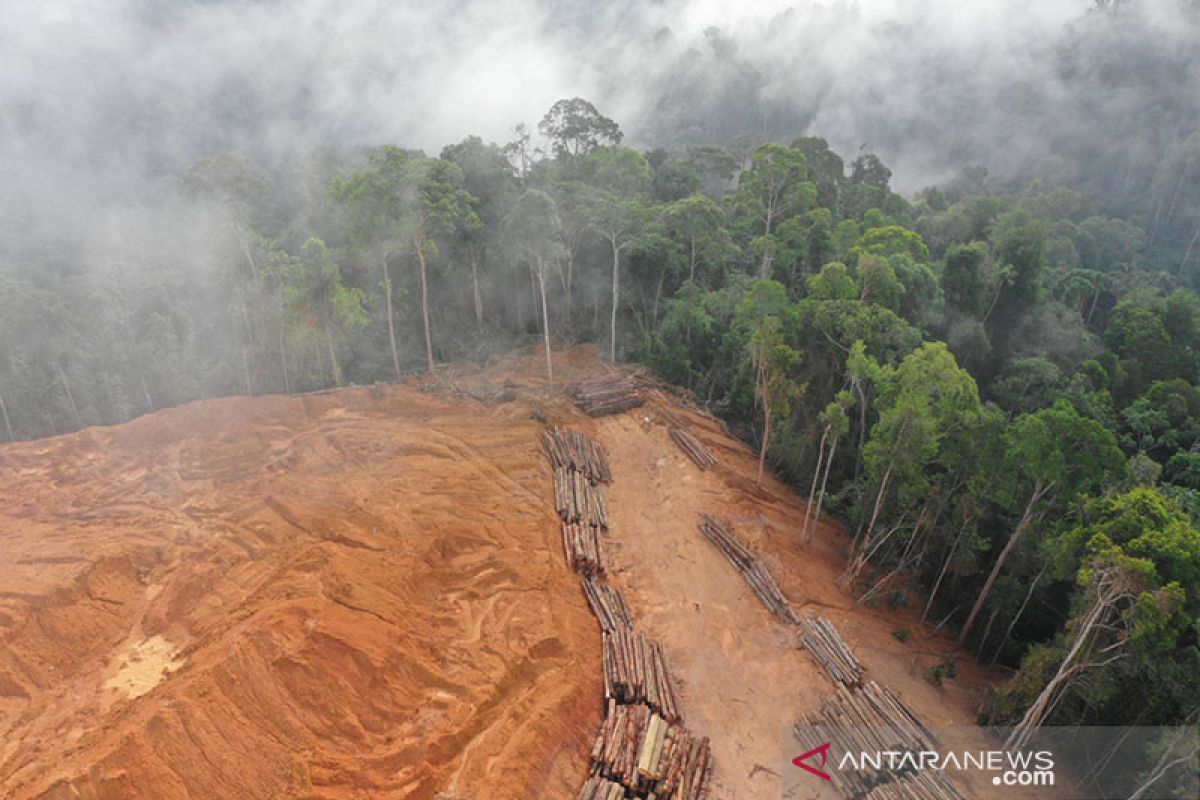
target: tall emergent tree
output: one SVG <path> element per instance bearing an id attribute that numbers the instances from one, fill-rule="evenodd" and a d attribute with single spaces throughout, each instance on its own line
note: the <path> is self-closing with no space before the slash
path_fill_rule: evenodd
<path id="1" fill-rule="evenodd" d="M 750 168 L 741 174 L 738 192 L 732 196 L 733 206 L 757 218 L 763 229 L 760 245 L 762 254 L 758 277 L 762 280 L 769 278 L 772 260 L 775 249 L 771 241 L 776 224 L 786 217 L 804 210 L 815 200 L 817 191 L 815 185 L 806 179 L 805 158 L 803 152 L 781 145 L 768 143 L 754 149 Z"/>
<path id="2" fill-rule="evenodd" d="M 453 162 L 411 156 L 399 148 L 388 146 L 372 151 L 367 168 L 333 180 L 331 194 L 350 209 L 358 240 L 378 252 L 383 270 L 393 364 L 397 377 L 400 373 L 388 261 L 392 254 L 408 248 L 416 255 L 420 272 L 421 300 L 427 371 L 432 373 L 434 364 L 428 305 L 428 257 L 436 253 L 436 237 L 450 232 L 457 225 L 472 227 L 479 225 L 474 209 L 476 199 L 463 188 L 463 171 Z"/>
<path id="3" fill-rule="evenodd" d="M 766 316 L 760 320 L 752 335 L 749 345 L 749 352 L 755 373 L 756 396 L 763 411 L 764 425 L 756 482 L 761 484 L 766 455 L 769 445 L 773 416 L 777 414 L 784 417 L 790 414 L 792 401 L 800 394 L 800 389 L 791 377 L 790 372 L 801 356 L 785 341 L 782 331 L 782 322 L 778 317 Z"/>
<path id="4" fill-rule="evenodd" d="M 506 249 L 518 260 L 527 264 L 536 279 L 541 301 L 543 338 L 548 380 L 553 391 L 553 366 L 550 341 L 549 324 L 545 284 L 547 275 L 560 258 L 564 256 L 564 247 L 558 237 L 561 226 L 554 200 L 546 193 L 536 189 L 529 189 L 521 195 L 504 221 L 504 234 Z"/>

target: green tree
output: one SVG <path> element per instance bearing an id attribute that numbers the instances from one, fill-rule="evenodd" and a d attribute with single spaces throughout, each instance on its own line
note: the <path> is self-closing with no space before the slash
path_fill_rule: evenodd
<path id="1" fill-rule="evenodd" d="M 504 221 L 504 235 L 507 248 L 518 260 L 527 264 L 536 279 L 541 300 L 543 337 L 548 381 L 553 392 L 553 364 L 551 351 L 545 282 L 550 270 L 564 254 L 564 248 L 557 236 L 561 226 L 554 201 L 547 193 L 535 189 L 528 189 L 518 198 Z"/>
<path id="2" fill-rule="evenodd" d="M 600 147 L 620 145 L 623 135 L 617 123 L 599 113 L 593 104 L 581 98 L 576 97 L 557 101 L 538 124 L 539 131 L 550 141 L 551 147 L 556 156 L 561 157 L 584 155 Z"/>
<path id="3" fill-rule="evenodd" d="M 278 251 L 274 255 L 269 269 L 283 282 L 286 305 L 295 331 L 302 339 L 314 336 L 323 344 L 328 358 L 330 379 L 333 385 L 340 386 L 345 382 L 338 352 L 339 346 L 351 332 L 366 325 L 363 291 L 345 286 L 340 270 L 325 243 L 312 237 L 303 246 L 297 258 Z"/>
<path id="4" fill-rule="evenodd" d="M 773 415 L 785 417 L 790 413 L 792 403 L 804 390 L 791 379 L 789 373 L 801 356 L 784 340 L 782 320 L 772 315 L 761 318 L 750 339 L 749 352 L 756 376 L 756 395 L 763 412 L 764 424 L 756 482 L 761 484 L 767 452 L 770 440 Z"/>
<path id="5" fill-rule="evenodd" d="M 734 207 L 755 218 L 762 227 L 762 238 L 770 239 L 777 223 L 792 215 L 808 209 L 816 198 L 816 186 L 808 180 L 803 152 L 777 144 L 762 144 L 753 151 L 750 168 L 740 175 L 738 192 L 731 197 Z M 770 278 L 772 248 L 764 247 L 759 269 L 759 280 Z"/>
<path id="6" fill-rule="evenodd" d="M 350 213 L 357 240 L 377 252 L 382 267 L 393 365 L 398 378 L 400 373 L 388 261 L 391 255 L 404 249 L 415 253 L 419 267 L 422 317 L 428 373 L 434 370 L 433 349 L 429 318 L 427 258 L 436 252 L 435 237 L 449 233 L 457 226 L 472 228 L 479 224 L 473 207 L 477 201 L 463 188 L 463 172 L 454 162 L 412 157 L 399 148 L 388 146 L 371 151 L 367 168 L 336 179 L 331 186 L 331 195 L 346 207 Z"/>
<path id="7" fill-rule="evenodd" d="M 684 244 L 688 253 L 689 280 L 695 282 L 697 266 L 703 257 L 716 258 L 721 248 L 724 231 L 725 217 L 723 210 L 707 196 L 695 194 L 683 198 L 667 205 L 664 210 L 664 221 L 669 234 Z"/>
<path id="8" fill-rule="evenodd" d="M 1005 498 L 1014 501 L 1024 498 L 1024 507 L 1016 524 L 996 559 L 959 634 L 958 643 L 964 643 L 996 580 L 1013 550 L 1024 534 L 1044 511 L 1043 505 L 1052 499 L 1067 500 L 1101 487 L 1106 482 L 1124 475 L 1125 462 L 1114 435 L 1097 422 L 1083 417 L 1065 400 L 1059 400 L 1052 407 L 1019 416 L 1010 427 L 1005 458 L 1008 480 L 998 488 Z"/>

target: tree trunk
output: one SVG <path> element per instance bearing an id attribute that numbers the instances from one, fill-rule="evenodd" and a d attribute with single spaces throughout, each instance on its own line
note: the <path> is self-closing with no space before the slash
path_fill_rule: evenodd
<path id="1" fill-rule="evenodd" d="M 1034 506 L 1050 488 L 1052 484 L 1047 485 L 1037 482 L 1025 509 L 1022 517 L 998 557 L 958 636 L 958 645 L 963 645 L 979 612 L 983 606 L 1006 560 L 1032 520 Z"/>
<path id="2" fill-rule="evenodd" d="M 1041 570 L 1031 583 L 1022 604 L 1007 627 L 989 663 L 989 669 L 994 667 L 1003 648 L 1015 627 L 1028 605 L 1037 586 L 1046 570 L 1047 566 L 1043 566 Z"/>
<path id="3" fill-rule="evenodd" d="M 665 270 L 660 273 L 652 306 L 651 323 L 650 328 L 652 332 L 657 330 L 657 318 L 659 305 L 666 274 Z"/>
<path id="4" fill-rule="evenodd" d="M 867 432 L 866 427 L 867 401 L 864 389 L 862 388 L 861 381 L 855 381 L 855 390 L 859 397 L 859 438 L 855 463 L 854 480 L 856 483 L 860 475 L 863 464 L 863 454 Z"/>
<path id="5" fill-rule="evenodd" d="M 838 438 L 836 436 L 832 441 L 826 463 L 826 467 L 818 495 L 812 523 L 814 528 L 819 520 L 824 497 L 828 481 L 838 442 Z M 805 539 L 811 539 L 811 533 Z"/>
<path id="6" fill-rule="evenodd" d="M 277 298 L 278 299 L 279 321 L 278 341 L 279 347 L 280 361 L 284 383 L 285 393 L 290 394 L 290 382 L 286 354 L 286 326 L 282 283 L 279 283 Z"/>
<path id="7" fill-rule="evenodd" d="M 332 337 L 326 326 L 324 333 L 331 365 L 331 371 L 334 384 L 340 387 L 342 384 L 342 377 L 340 367 L 337 359 Z"/>
<path id="8" fill-rule="evenodd" d="M 689 280 L 694 283 L 697 259 L 697 247 L 696 238 L 692 235 L 690 242 L 689 276 Z"/>
<path id="9" fill-rule="evenodd" d="M 1183 169 L 1181 171 L 1172 198 L 1165 223 L 1169 226 L 1173 218 L 1181 190 L 1187 179 L 1190 163 L 1185 160 Z"/>
<path id="10" fill-rule="evenodd" d="M 769 246 L 764 248 L 762 259 L 759 268 L 759 280 L 767 280 L 769 277 L 772 258 Z M 765 225 L 764 242 L 771 233 L 771 223 L 772 219 L 770 210 L 768 212 Z"/>
<path id="11" fill-rule="evenodd" d="M 1059 690 L 1076 671 L 1074 662 L 1096 626 L 1100 623 L 1113 598 L 1108 597 L 1103 576 L 1096 597 L 1081 623 L 1070 648 L 1054 675 L 1027 710 L 1020 723 L 1015 726 L 1005 744 L 1006 749 L 1020 749 L 1040 726 L 1056 701 Z"/>
<path id="12" fill-rule="evenodd" d="M 889 485 L 892 468 L 890 464 L 881 481 L 871 517 L 863 538 L 863 549 L 865 550 L 871 539 L 881 506 Z M 857 545 L 857 536 L 854 544 Z"/>
<path id="13" fill-rule="evenodd" d="M 619 249 L 615 237 L 610 238 L 613 256 L 612 279 L 612 303 L 610 337 L 610 362 L 615 363 L 616 359 L 617 325 L 617 321 L 619 294 Z"/>
<path id="14" fill-rule="evenodd" d="M 537 278 L 542 308 L 542 319 L 543 335 L 549 390 L 550 394 L 553 395 L 553 369 L 551 348 L 548 325 L 548 315 L 543 268 L 543 264 L 539 263 L 537 271 Z"/>
<path id="15" fill-rule="evenodd" d="M 54 359 L 54 366 L 65 392 L 73 415 L 78 426 L 82 428 L 83 423 L 66 375 L 57 359 Z"/>
<path id="16" fill-rule="evenodd" d="M 240 228 L 235 222 L 231 224 L 244 256 L 248 264 L 252 280 L 257 281 L 257 273 L 256 266 L 247 242 L 244 237 Z"/>
<path id="17" fill-rule="evenodd" d="M 1182 279 L 1183 272 L 1184 268 L 1194 252 L 1197 242 L 1200 241 L 1200 221 L 1199 219 L 1193 236 L 1189 243 L 1188 247 L 1180 263 L 1177 274 L 1178 278 Z"/>
<path id="18" fill-rule="evenodd" d="M 475 247 L 472 244 L 469 248 L 469 252 L 472 274 L 473 291 L 474 307 L 477 325 L 483 326 L 483 306 L 478 277 L 478 259 Z"/>
<path id="19" fill-rule="evenodd" d="M 381 255 L 381 264 L 383 269 L 386 313 L 388 328 L 390 351 L 396 380 L 400 380 L 401 376 L 395 327 L 393 296 L 392 286 L 388 266 L 388 253 L 385 249 Z"/>
<path id="20" fill-rule="evenodd" d="M 764 370 L 762 382 L 761 396 L 763 405 L 764 415 L 764 430 L 758 465 L 756 484 L 761 485 L 765 462 L 765 458 L 767 451 L 769 442 L 771 423 L 771 417 L 770 398 L 767 389 L 766 375 Z"/>
<path id="21" fill-rule="evenodd" d="M 248 359 L 247 349 L 245 345 L 242 345 L 241 349 L 243 369 L 247 395 L 252 397 L 254 396 L 250 373 Z"/>
<path id="22" fill-rule="evenodd" d="M 418 257 L 420 272 L 423 325 L 427 362 L 427 373 L 432 374 L 434 370 L 434 365 L 428 308 L 427 279 L 427 268 L 421 240 L 419 237 L 416 241 L 416 250 Z"/>
<path id="23" fill-rule="evenodd" d="M 931 609 L 938 591 L 954 555 L 966 532 L 968 526 L 964 523 L 944 560 L 934 585 L 931 590 L 922 614 L 920 619 L 921 623 L 925 621 Z"/>
<path id="24" fill-rule="evenodd" d="M 146 405 L 146 411 L 148 413 L 154 410 L 154 405 L 147 386 L 144 370 L 139 369 L 139 379 Z"/>
<path id="25" fill-rule="evenodd" d="M 9 442 L 15 441 L 15 438 L 7 410 L 7 408 L 2 395 L 0 395 L 0 415 L 3 419 Z"/>
<path id="26" fill-rule="evenodd" d="M 566 251 L 566 282 L 565 315 L 569 332 L 573 311 L 573 277 L 574 255 L 573 249 L 568 247 Z"/>
<path id="27" fill-rule="evenodd" d="M 802 534 L 802 538 L 807 542 L 809 529 L 809 521 L 814 503 L 822 467 L 824 463 L 825 445 L 830 428 L 827 424 L 823 429 L 818 448 L 818 456 L 806 506 Z"/>

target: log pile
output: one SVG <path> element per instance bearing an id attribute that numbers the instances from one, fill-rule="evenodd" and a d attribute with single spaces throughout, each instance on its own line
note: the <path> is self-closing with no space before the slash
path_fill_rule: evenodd
<path id="1" fill-rule="evenodd" d="M 592 525 L 565 523 L 561 524 L 565 556 L 568 566 L 574 571 L 585 576 L 602 575 L 604 571 L 600 551 L 598 528 Z"/>
<path id="2" fill-rule="evenodd" d="M 603 581 L 598 581 L 588 578 L 583 581 L 583 588 L 590 607 L 600 624 L 602 631 L 611 632 L 619 626 L 632 626 L 632 619 L 627 606 L 620 592 Z"/>
<path id="3" fill-rule="evenodd" d="M 795 624 L 799 621 L 779 587 L 758 558 L 738 541 L 727 524 L 707 514 L 703 514 L 699 528 L 702 533 L 734 566 L 770 611 L 787 623 Z"/>
<path id="4" fill-rule="evenodd" d="M 668 721 L 673 722 L 679 719 L 678 707 L 662 647 L 629 626 L 621 625 L 603 634 L 603 660 L 605 691 L 606 698 L 625 704 L 644 703 Z"/>
<path id="5" fill-rule="evenodd" d="M 542 432 L 541 445 L 554 470 L 565 469 L 583 473 L 591 483 L 610 483 L 612 478 L 605 451 L 599 443 L 578 431 L 562 428 L 550 428 Z"/>
<path id="6" fill-rule="evenodd" d="M 581 794 L 581 800 L 597 780 L 611 781 L 628 789 L 634 797 L 647 797 L 659 800 L 701 800 L 706 797 L 713 764 L 711 752 L 707 738 L 694 738 L 682 725 L 669 722 L 643 705 L 621 705 L 610 699 L 605 719 L 593 747 L 591 775 Z"/>
<path id="7" fill-rule="evenodd" d="M 608 522 L 607 509 L 602 490 L 588 479 L 583 473 L 568 469 L 556 469 L 554 473 L 555 502 L 556 508 L 562 520 L 567 523 L 581 523 L 608 530 Z"/>
<path id="8" fill-rule="evenodd" d="M 556 428 L 542 432 L 541 447 L 553 469 L 555 508 L 559 515 L 567 565 L 583 576 L 582 589 L 603 633 L 603 672 L 607 711 L 592 752 L 590 774 L 580 790 L 580 800 L 706 800 L 713 764 L 708 740 L 693 738 L 681 722 L 677 698 L 662 647 L 635 630 L 629 609 L 619 591 L 605 583 L 599 532 L 607 529 L 607 509 L 600 485 L 613 479 L 602 446 L 577 431 Z M 599 389 L 585 396 L 602 395 Z"/>
<path id="9" fill-rule="evenodd" d="M 612 782 L 606 779 L 594 776 L 588 778 L 583 787 L 580 794 L 580 800 L 625 800 L 625 787 L 618 783 Z"/>
<path id="10" fill-rule="evenodd" d="M 669 435 L 679 448 L 702 470 L 706 470 L 716 464 L 716 459 L 712 452 L 695 437 L 690 431 L 683 427 L 674 426 L 669 429 Z"/>
<path id="11" fill-rule="evenodd" d="M 853 653 L 840 636 L 834 626 L 822 617 L 805 617 L 801 623 L 801 641 L 834 680 L 847 686 L 855 686 L 862 682 L 862 668 Z"/>
<path id="12" fill-rule="evenodd" d="M 919 770 L 901 776 L 890 782 L 879 785 L 865 795 L 863 800 L 964 800 L 963 796 L 943 772 L 932 770 Z"/>
<path id="13" fill-rule="evenodd" d="M 937 738 L 896 695 L 872 681 L 855 688 L 839 685 L 835 694 L 824 702 L 818 712 L 803 717 L 795 732 L 802 745 L 811 747 L 830 741 L 838 753 L 905 751 L 917 752 L 935 749 Z M 898 800 L 911 797 L 921 800 L 962 800 L 962 794 L 940 773 L 925 770 L 916 774 L 893 772 L 884 761 L 878 769 L 868 764 L 859 764 L 859 769 L 833 771 L 833 780 L 847 797 L 877 800 Z"/>
<path id="14" fill-rule="evenodd" d="M 606 375 L 583 381 L 572 386 L 569 390 L 579 408 L 590 416 L 595 417 L 618 413 L 643 405 L 644 401 L 638 387 L 638 378 L 634 375 Z"/>

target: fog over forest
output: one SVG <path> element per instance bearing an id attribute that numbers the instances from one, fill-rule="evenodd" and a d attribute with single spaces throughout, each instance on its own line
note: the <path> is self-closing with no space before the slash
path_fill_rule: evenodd
<path id="1" fill-rule="evenodd" d="M 9 442 L 56 436 L 210 398 L 290 394 L 410 380 L 436 392 L 452 364 L 481 363 L 521 350 L 546 361 L 535 401 L 568 407 L 554 360 L 575 344 L 661 380 L 757 451 L 760 482 L 766 469 L 844 525 L 846 603 L 888 607 L 956 644 L 921 676 L 939 686 L 972 657 L 995 679 L 977 710 L 978 721 L 1019 727 L 1020 741 L 1043 725 L 1192 725 L 1200 713 L 1200 0 L 947 0 L 721 3 L 716 0 L 336 3 L 331 0 L 8 0 L 0 14 L 0 465 Z M 1126 782 L 1160 781 L 1138 771 L 1174 750 L 1176 739 L 1140 737 L 1135 758 L 1114 759 L 1107 770 Z M 1181 781 L 1162 797 L 1194 799 L 1196 784 Z"/>
<path id="2" fill-rule="evenodd" d="M 1034 172 L 1063 180 L 1100 168 L 1089 180 L 1105 188 L 1130 171 L 1146 170 L 1195 118 L 1200 79 L 1198 11 L 1192 0 L 1142 0 L 1123 9 L 1121 24 L 1086 0 L 763 2 L 744 9 L 698 0 L 596 4 L 579 2 L 337 3 L 326 0 L 212 2 L 12 0 L 0 28 L 0 161 L 9 205 L 66 208 L 141 193 L 145 181 L 180 172 L 198 159 L 233 148 L 270 163 L 328 145 L 343 147 L 391 142 L 432 152 L 469 134 L 504 143 L 517 123 L 534 124 L 558 97 L 585 96 L 625 128 L 628 145 L 647 147 L 820 135 L 847 156 L 864 146 L 895 166 L 897 188 L 912 191 L 976 163 L 999 175 Z"/>

